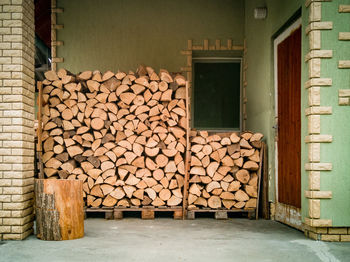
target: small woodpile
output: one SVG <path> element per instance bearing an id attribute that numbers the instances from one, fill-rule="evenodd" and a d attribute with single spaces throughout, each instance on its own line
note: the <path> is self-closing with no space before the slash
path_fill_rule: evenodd
<path id="1" fill-rule="evenodd" d="M 188 203 L 188 208 L 193 209 L 207 207 L 214 209 L 222 208 L 227 209 L 237 208 L 242 209 L 256 208 L 257 204 L 258 190 L 258 171 L 261 158 L 260 152 L 262 147 L 261 139 L 263 135 L 259 133 L 254 134 L 247 132 L 240 135 L 236 133 L 221 133 L 210 135 L 205 131 L 191 131 L 190 135 L 191 145 L 190 173 Z"/>
<path id="2" fill-rule="evenodd" d="M 108 71 L 102 74 L 98 71 L 87 71 L 74 75 L 63 69 L 57 72 L 51 71 L 45 73 L 46 79 L 43 83 L 43 130 L 42 135 L 44 172 L 46 177 L 52 179 L 78 179 L 83 181 L 84 198 L 88 207 L 141 206 L 178 206 L 182 204 L 185 168 L 186 128 L 186 99 L 185 78 L 180 75 L 173 75 L 162 69 L 158 75 L 151 67 L 140 66 L 135 73 L 131 71 L 129 73 Z"/>

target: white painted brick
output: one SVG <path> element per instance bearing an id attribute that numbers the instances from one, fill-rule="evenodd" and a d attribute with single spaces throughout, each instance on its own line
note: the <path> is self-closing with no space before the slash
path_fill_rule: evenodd
<path id="1" fill-rule="evenodd" d="M 309 11 L 309 23 L 319 21 L 321 21 L 321 3 L 319 2 L 315 2 L 311 3 Z"/>
<path id="2" fill-rule="evenodd" d="M 10 34 L 11 32 L 11 28 L 0 28 L 0 35 Z M 0 17 L 2 15 L 0 12 Z"/>
<path id="3" fill-rule="evenodd" d="M 31 117 L 30 120 L 27 120 L 23 118 L 12 118 L 12 124 L 15 125 L 21 125 L 25 127 L 29 127 L 32 128 L 33 126 L 33 120 Z M 29 133 L 28 130 L 29 132 L 28 128 L 27 130 L 22 129 L 24 128 L 22 127 L 21 126 L 22 132 Z M 11 135 L 14 137 L 16 134 Z"/>
<path id="4" fill-rule="evenodd" d="M 0 57 L 0 64 L 4 64 L 2 65 L 7 64 L 11 64 L 12 62 L 11 57 Z M 10 70 L 5 70 L 6 71 L 12 71 Z M 3 66 L 3 71 L 4 69 L 4 68 Z"/>
<path id="5" fill-rule="evenodd" d="M 24 146 L 24 142 L 22 141 L 3 141 L 3 147 L 6 147 L 10 148 L 15 147 L 20 148 Z"/>
<path id="6" fill-rule="evenodd" d="M 3 102 L 21 102 L 23 101 L 23 97 L 22 96 L 14 95 L 3 95 Z"/>
<path id="7" fill-rule="evenodd" d="M 21 126 L 17 126 L 18 132 L 24 133 L 27 134 L 31 134 L 33 133 L 32 126 L 33 128 L 33 124 L 32 123 L 28 124 L 28 121 L 32 121 L 32 119 L 28 120 L 22 119 L 22 121 Z M 10 126 L 3 126 L 3 131 L 6 132 L 15 132 L 14 130 L 16 129 L 14 125 L 14 124 L 18 123 L 21 121 L 16 120 L 16 123 L 15 122 L 13 117 L 12 120 L 12 125 Z"/>
<path id="8" fill-rule="evenodd" d="M 321 59 L 319 58 L 309 59 L 309 78 L 317 78 L 321 77 Z"/>
<path id="9" fill-rule="evenodd" d="M 23 29 L 19 27 L 12 27 L 11 29 L 11 33 L 14 35 L 23 35 Z M 28 43 L 27 42 L 24 38 L 23 42 L 24 42 Z"/>
<path id="10" fill-rule="evenodd" d="M 15 186 L 24 186 L 33 185 L 34 183 L 34 179 L 32 176 L 31 178 L 21 179 L 12 179 L 12 185 Z"/>
<path id="11" fill-rule="evenodd" d="M 0 90 L 0 95 L 3 95 L 12 94 L 12 89 L 10 88 L 5 87 L 1 87 Z M 1 79 L 0 81 L 2 81 Z"/>
<path id="12" fill-rule="evenodd" d="M 0 72 L 0 79 L 12 78 L 11 77 L 11 72 Z"/>
<path id="13" fill-rule="evenodd" d="M 23 82 L 22 80 L 4 80 L 3 83 L 4 86 L 12 87 L 13 86 L 22 86 Z"/>
<path id="14" fill-rule="evenodd" d="M 7 87 L 1 87 L 0 90 L 0 95 L 3 95 L 12 94 L 11 90 L 13 90 L 11 88 Z"/>
<path id="15" fill-rule="evenodd" d="M 3 203 L 3 210 L 18 210 L 25 209 L 32 206 L 33 202 L 33 200 L 29 200 L 24 202 L 8 203 Z"/>
<path id="16" fill-rule="evenodd" d="M 320 119 L 320 115 L 311 115 L 309 116 L 308 117 L 308 130 L 309 134 L 319 134 L 321 132 L 320 129 L 320 124 L 321 126 Z"/>
<path id="17" fill-rule="evenodd" d="M 320 171 L 309 171 L 309 190 L 320 190 Z"/>
<path id="18" fill-rule="evenodd" d="M 29 207 L 29 208 L 22 210 L 11 211 L 12 217 L 24 217 L 33 213 L 33 209 L 34 211 L 33 207 Z"/>
<path id="19" fill-rule="evenodd" d="M 23 188 L 21 187 L 4 187 L 3 190 L 3 194 L 13 195 L 14 194 L 19 194 L 17 195 L 23 194 Z"/>
<path id="20" fill-rule="evenodd" d="M 12 170 L 12 164 L 6 164 L 0 163 L 0 171 L 8 170 Z"/>
<path id="21" fill-rule="evenodd" d="M 3 132 L 16 132 L 17 129 L 17 132 L 20 132 L 28 134 L 32 134 L 33 130 L 32 129 L 25 126 L 16 126 L 10 125 L 12 126 L 3 126 Z M 22 147 L 27 148 L 27 146 L 29 145 L 24 143 Z M 9 119 L 11 119 L 10 117 Z"/>
<path id="22" fill-rule="evenodd" d="M 321 49 L 321 31 L 317 30 L 318 31 L 311 31 L 309 34 L 309 42 L 310 50 L 319 49 Z"/>
<path id="23" fill-rule="evenodd" d="M 33 169 L 29 170 L 21 171 L 3 171 L 3 177 L 6 178 L 14 178 L 18 179 L 25 178 L 33 177 L 34 173 Z"/>
<path id="24" fill-rule="evenodd" d="M 12 180 L 10 179 L 0 179 L 0 186 L 4 187 L 5 186 L 11 186 L 12 184 Z"/>
<path id="25" fill-rule="evenodd" d="M 4 110 L 3 112 L 3 116 L 6 117 L 19 117 L 23 116 L 23 112 L 20 110 L 14 110 L 10 111 L 8 110 Z"/>
<path id="26" fill-rule="evenodd" d="M 2 218 L 7 217 L 11 217 L 11 211 L 0 210 L 0 217 Z"/>
<path id="27" fill-rule="evenodd" d="M 4 192 L 3 195 L 0 195 L 0 202 L 6 203 L 4 202 L 8 203 L 11 202 L 11 196 L 9 195 L 4 195 Z"/>
<path id="28" fill-rule="evenodd" d="M 3 163 L 30 163 L 34 160 L 33 159 L 28 157 L 22 156 L 3 156 Z"/>
<path id="29" fill-rule="evenodd" d="M 23 75 L 23 73 L 19 72 L 11 72 L 11 78 L 14 79 L 22 79 Z"/>
<path id="30" fill-rule="evenodd" d="M 13 216 L 5 219 L 1 217 L 1 224 L 6 223 L 11 225 L 11 231 L 2 234 L 2 239 L 22 239 L 32 232 L 33 208 L 33 179 L 34 161 L 33 156 L 34 142 L 33 130 L 34 108 L 34 41 L 34 1 L 11 0 L 0 0 L 0 103 L 0 196 L 0 212 L 6 212 L 6 216 Z"/>
<path id="31" fill-rule="evenodd" d="M 309 200 L 309 217 L 312 218 L 320 218 L 320 200 L 310 199 Z"/>
<path id="32" fill-rule="evenodd" d="M 22 65 L 11 64 L 11 65 L 4 64 L 3 67 L 3 71 L 21 71 L 23 67 L 22 66 Z M 11 61 L 11 58 L 10 59 Z M 12 64 L 12 61 L 11 62 Z"/>
<path id="33" fill-rule="evenodd" d="M 310 171 L 331 171 L 332 169 L 332 163 L 305 163 L 305 170 Z"/>
<path id="34" fill-rule="evenodd" d="M 33 155 L 33 151 L 28 149 L 11 149 L 11 154 L 14 155 L 24 155 L 31 156 Z M 33 138 L 32 140 L 34 141 Z M 0 154 L 1 156 L 1 152 Z"/>
<path id="35" fill-rule="evenodd" d="M 16 133 L 12 133 L 12 136 L 13 140 L 20 140 L 28 142 L 34 142 L 34 129 L 33 132 L 30 134 L 25 134 L 21 133 L 21 134 Z M 22 150 L 24 151 L 20 151 L 20 152 L 28 152 L 26 151 L 27 149 L 22 148 L 20 149 L 12 149 L 12 155 L 14 155 L 14 153 L 19 151 L 14 151 L 13 150 Z M 7 155 L 9 155 L 8 153 Z"/>
<path id="36" fill-rule="evenodd" d="M 33 170 L 34 168 L 34 164 L 12 164 L 12 170 L 16 171 L 29 170 Z"/>
<path id="37" fill-rule="evenodd" d="M 5 225 L 1 226 L 0 227 L 0 233 L 10 233 L 11 231 L 11 226 Z"/>
<path id="38" fill-rule="evenodd" d="M 4 35 L 3 37 L 3 41 L 6 42 L 22 42 L 23 38 L 22 39 L 22 35 Z"/>
<path id="39" fill-rule="evenodd" d="M 22 26 L 22 22 L 21 20 L 17 20 L 11 19 L 13 20 L 3 20 L 3 26 L 6 27 L 20 27 Z"/>
<path id="40" fill-rule="evenodd" d="M 11 232 L 14 233 L 23 233 L 27 231 L 27 230 L 31 230 L 33 226 L 33 222 L 31 222 L 33 221 L 29 222 L 23 225 L 19 226 L 11 226 Z"/>
<path id="41" fill-rule="evenodd" d="M 6 5 L 4 6 L 3 7 L 3 12 L 22 12 L 23 10 L 22 6 L 18 5 Z"/>
<path id="42" fill-rule="evenodd" d="M 11 13 L 11 18 L 14 19 L 23 19 L 23 14 L 21 13 Z"/>
<path id="43" fill-rule="evenodd" d="M 3 56 L 11 56 L 9 57 L 17 56 L 15 57 L 19 56 L 22 56 L 22 50 L 14 50 L 10 49 L 12 50 L 3 50 Z"/>
<path id="44" fill-rule="evenodd" d="M 8 155 L 9 151 L 8 153 L 8 149 L 2 148 L 0 148 L 0 155 Z"/>
<path id="45" fill-rule="evenodd" d="M 3 234 L 3 240 L 22 240 L 29 236 L 32 232 L 33 230 L 31 229 L 24 233 L 19 234 L 13 233 L 11 233 Z"/>
<path id="46" fill-rule="evenodd" d="M 34 198 L 34 191 L 33 193 L 34 187 L 32 187 L 32 189 L 29 193 L 21 195 L 12 195 L 11 200 L 14 202 L 21 202 L 29 200 Z"/>
<path id="47" fill-rule="evenodd" d="M 19 218 L 3 218 L 3 224 L 6 225 L 23 225 L 31 221 L 32 221 L 33 217 L 32 213 L 31 215 L 25 216 L 27 217 Z"/>
<path id="48" fill-rule="evenodd" d="M 11 43 L 11 48 L 14 49 L 23 49 L 24 47 L 23 43 Z"/>
<path id="49" fill-rule="evenodd" d="M 0 125 L 7 125 L 11 124 L 12 120 L 11 122 L 11 118 L 0 118 Z M 2 111 L 0 112 L 1 114 L 2 116 Z"/>
<path id="50" fill-rule="evenodd" d="M 320 150 L 321 146 L 320 143 L 310 143 L 308 144 L 309 150 L 308 154 L 309 162 L 320 162 Z"/>
<path id="51" fill-rule="evenodd" d="M 339 103 L 338 101 L 339 105 L 343 106 L 341 105 L 346 105 L 346 106 L 350 105 L 350 98 L 348 97 L 339 97 Z"/>
<path id="52" fill-rule="evenodd" d="M 12 4 L 17 5 L 21 5 L 23 2 L 23 0 L 12 0 Z M 28 11 L 28 7 L 27 5 L 26 11 Z M 30 9 L 30 6 L 29 7 Z"/>

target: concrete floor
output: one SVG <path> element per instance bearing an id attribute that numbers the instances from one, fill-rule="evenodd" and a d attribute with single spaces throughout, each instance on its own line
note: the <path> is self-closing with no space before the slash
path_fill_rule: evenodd
<path id="1" fill-rule="evenodd" d="M 43 261 L 47 262 L 62 261 L 108 261 L 129 262 L 133 261 L 142 262 L 150 261 L 154 262 L 185 261 L 193 262 L 200 261 L 220 262 L 231 261 L 291 261 L 295 262 L 302 261 L 350 261 L 350 243 L 331 243 L 314 241 L 305 238 L 303 233 L 276 222 L 263 220 L 231 219 L 222 221 L 206 218 L 201 218 L 194 220 L 180 221 L 167 218 L 160 218 L 153 220 L 143 220 L 135 218 L 127 218 L 117 221 L 98 218 L 88 218 L 85 222 L 85 237 L 77 240 L 55 242 L 38 240 L 35 236 L 30 236 L 26 241 L 6 241 L 0 242 L 0 261 L 34 261 L 38 262 Z"/>

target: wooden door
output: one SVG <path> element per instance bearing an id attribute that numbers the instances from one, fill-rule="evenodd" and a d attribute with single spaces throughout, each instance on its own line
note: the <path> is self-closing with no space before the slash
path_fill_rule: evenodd
<path id="1" fill-rule="evenodd" d="M 278 46 L 278 123 L 278 202 L 300 208 L 301 206 L 301 171 L 300 164 L 301 160 L 300 156 L 301 152 L 301 96 L 301 26 L 293 32 L 283 41 Z"/>
<path id="2" fill-rule="evenodd" d="M 301 217 L 300 213 L 301 203 L 301 31 L 300 23 L 295 23 L 277 38 L 274 43 L 275 51 L 275 72 L 276 106 L 277 127 L 276 138 L 276 182 L 276 212 L 275 216 L 276 220 L 288 224 L 297 228 L 301 228 Z"/>

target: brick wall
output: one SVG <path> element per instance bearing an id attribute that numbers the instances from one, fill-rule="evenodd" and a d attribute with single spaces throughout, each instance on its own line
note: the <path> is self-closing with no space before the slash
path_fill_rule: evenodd
<path id="1" fill-rule="evenodd" d="M 34 119 L 34 16 L 34 0 L 0 0 L 0 239 L 23 239 L 32 233 L 33 219 L 34 147 L 34 131 L 33 127 Z"/>
<path id="2" fill-rule="evenodd" d="M 328 241 L 337 242 L 341 241 L 344 242 L 349 242 L 350 240 L 350 228 L 348 227 L 315 227 L 305 226 L 304 231 L 305 235 L 310 238 L 316 240 Z"/>

